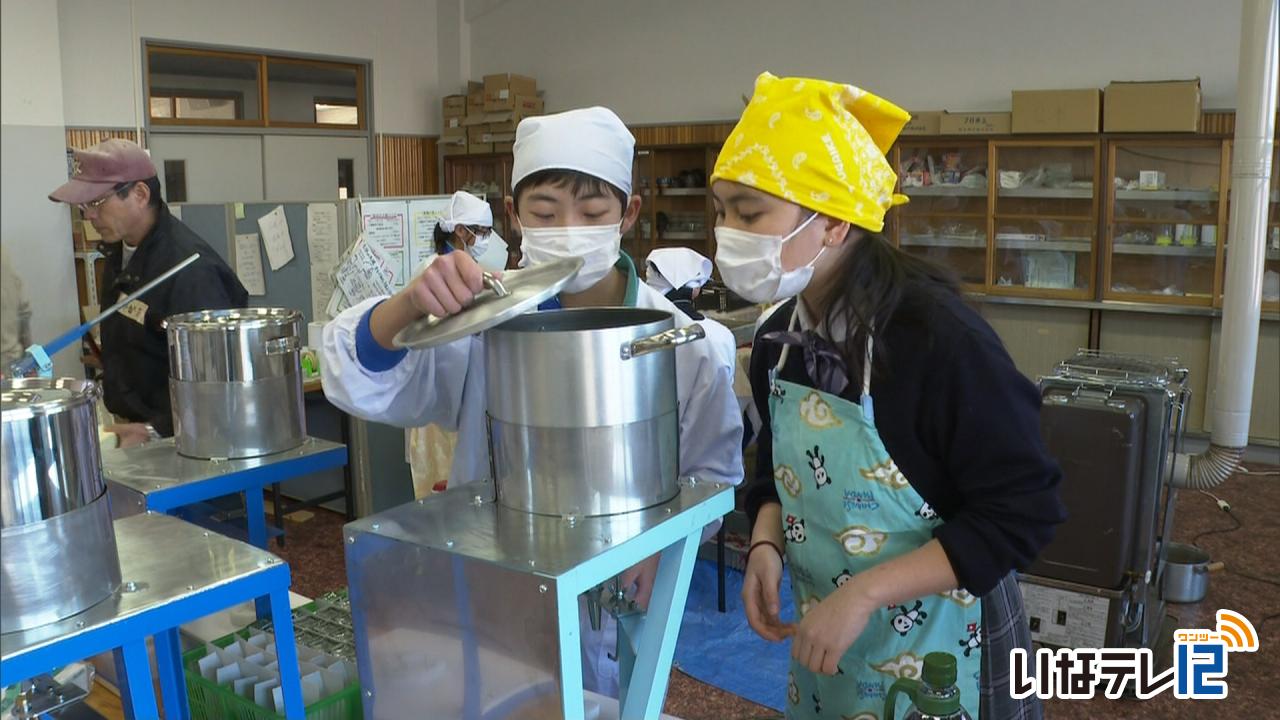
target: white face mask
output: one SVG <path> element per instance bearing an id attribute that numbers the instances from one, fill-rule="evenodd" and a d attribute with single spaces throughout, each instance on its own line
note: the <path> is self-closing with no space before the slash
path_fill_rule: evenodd
<path id="1" fill-rule="evenodd" d="M 467 246 L 467 250 L 473 259 L 478 259 L 488 250 L 493 230 L 483 235 L 479 235 L 471 231 L 470 228 L 465 228 L 468 233 L 472 235 L 474 241 L 471 245 Z"/>
<path id="2" fill-rule="evenodd" d="M 721 226 L 715 228 L 717 247 L 715 262 L 725 283 L 732 291 L 751 302 L 760 303 L 773 303 L 796 295 L 803 291 L 811 279 L 814 271 L 813 265 L 825 249 L 825 244 L 815 257 L 804 266 L 788 271 L 782 271 L 782 245 L 798 234 L 818 216 L 814 213 L 794 231 L 785 236 L 760 234 Z"/>
<path id="3" fill-rule="evenodd" d="M 563 291 L 570 293 L 582 292 L 599 282 L 618 261 L 621 241 L 621 223 L 611 225 L 589 226 L 569 226 L 538 228 L 523 228 L 522 257 L 520 266 L 534 265 L 556 260 L 580 257 L 585 263 L 575 277 L 564 286 Z"/>

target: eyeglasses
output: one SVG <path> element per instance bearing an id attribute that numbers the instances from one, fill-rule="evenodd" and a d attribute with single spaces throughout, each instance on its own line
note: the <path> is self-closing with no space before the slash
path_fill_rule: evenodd
<path id="1" fill-rule="evenodd" d="M 133 181 L 116 185 L 112 190 L 97 199 L 88 202 L 76 204 L 76 207 L 82 212 L 92 209 L 97 209 L 106 203 L 113 195 L 117 195 L 123 198 L 125 192 L 133 187 Z"/>
<path id="2" fill-rule="evenodd" d="M 485 228 L 477 226 L 465 226 L 477 240 L 482 240 L 489 236 L 492 231 L 492 228 Z"/>

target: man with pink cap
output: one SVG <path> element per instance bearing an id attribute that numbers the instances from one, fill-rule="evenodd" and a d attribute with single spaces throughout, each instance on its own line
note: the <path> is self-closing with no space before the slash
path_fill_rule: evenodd
<path id="1" fill-rule="evenodd" d="M 110 429 L 119 435 L 121 447 L 137 444 L 151 438 L 172 435 L 173 426 L 168 385 L 168 348 L 162 321 L 173 314 L 202 310 L 246 307 L 249 295 L 232 270 L 205 241 L 171 214 L 162 197 L 156 169 L 147 153 L 136 143 L 113 138 L 85 150 L 74 151 L 72 177 L 48 196 L 51 200 L 76 206 L 101 236 L 105 267 L 98 300 L 103 310 L 163 273 L 193 253 L 200 253 L 200 259 L 102 323 L 101 336 L 104 398 L 108 411 L 127 421 Z"/>

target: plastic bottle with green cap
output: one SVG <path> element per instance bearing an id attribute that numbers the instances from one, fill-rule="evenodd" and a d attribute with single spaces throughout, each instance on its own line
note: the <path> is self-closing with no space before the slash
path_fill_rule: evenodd
<path id="1" fill-rule="evenodd" d="M 891 687 L 885 701 L 884 720 L 892 720 L 897 717 L 895 713 L 895 702 L 900 693 L 907 695 L 912 702 L 902 720 L 973 720 L 961 705 L 961 693 L 956 685 L 957 675 L 957 661 L 953 655 L 943 652 L 933 652 L 925 655 L 921 680 L 903 678 L 896 681 Z"/>

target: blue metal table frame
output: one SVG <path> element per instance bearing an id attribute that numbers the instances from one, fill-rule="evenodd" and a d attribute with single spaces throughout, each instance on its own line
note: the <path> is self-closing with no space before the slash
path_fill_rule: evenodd
<path id="1" fill-rule="evenodd" d="M 228 495 L 243 493 L 249 542 L 260 548 L 267 549 L 268 534 L 263 493 L 265 489 L 283 481 L 346 465 L 348 457 L 346 445 L 310 437 L 298 448 L 262 457 L 222 460 L 205 460 L 178 455 L 173 438 L 169 438 L 127 449 L 103 453 L 103 470 L 111 495 L 114 517 L 122 517 L 136 512 L 151 511 L 171 514 L 184 507 Z M 268 616 L 265 601 L 259 600 L 257 607 L 260 619 Z"/>
<path id="2" fill-rule="evenodd" d="M 71 618 L 22 632 L 0 635 L 0 686 L 8 686 L 107 650 L 114 650 L 122 699 L 128 717 L 147 720 L 159 717 L 145 639 L 154 638 L 162 700 L 169 720 L 187 720 L 190 715 L 178 630 L 181 625 L 253 599 L 264 598 L 273 621 L 285 714 L 290 720 L 305 718 L 289 599 L 290 574 L 287 564 L 268 552 L 165 515 L 146 513 L 114 521 L 124 586 L 115 595 Z"/>

